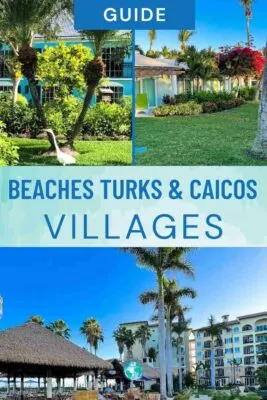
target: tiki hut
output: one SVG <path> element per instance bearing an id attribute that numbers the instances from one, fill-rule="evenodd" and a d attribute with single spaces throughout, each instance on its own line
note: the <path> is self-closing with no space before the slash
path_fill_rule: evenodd
<path id="1" fill-rule="evenodd" d="M 52 383 L 51 378 L 74 378 L 74 391 L 77 387 L 77 377 L 81 375 L 88 375 L 93 372 L 97 378 L 99 372 L 113 368 L 112 364 L 93 355 L 86 350 L 76 345 L 70 341 L 56 334 L 47 328 L 33 322 L 29 322 L 21 326 L 5 330 L 0 332 L 0 372 L 10 378 L 21 378 L 23 388 L 23 379 L 29 377 L 47 378 L 47 397 L 52 398 Z"/>

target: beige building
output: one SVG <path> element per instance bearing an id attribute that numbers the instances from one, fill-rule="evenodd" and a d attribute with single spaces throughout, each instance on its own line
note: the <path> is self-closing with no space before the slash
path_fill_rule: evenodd
<path id="1" fill-rule="evenodd" d="M 148 352 L 150 348 L 155 348 L 158 354 L 158 323 L 151 323 L 151 324 L 146 321 L 140 321 L 136 322 L 123 323 L 119 325 L 122 327 L 126 327 L 127 329 L 131 329 L 134 334 L 139 327 L 143 325 L 148 326 L 151 333 L 151 338 L 146 342 L 145 355 L 141 345 L 137 339 L 132 349 L 132 358 L 140 361 L 156 369 L 160 368 L 159 367 L 159 363 L 158 356 L 155 361 L 154 361 L 148 357 Z M 193 371 L 195 363 L 195 349 L 194 336 L 191 329 L 184 332 L 182 339 L 182 360 L 183 374 L 190 371 Z M 172 353 L 173 357 L 172 358 L 173 371 L 176 376 L 178 373 L 178 358 L 177 349 L 174 345 Z M 129 356 L 125 348 L 124 355 L 124 362 Z M 173 339 L 177 338 L 177 334 L 173 334 Z"/>
<path id="2" fill-rule="evenodd" d="M 223 316 L 222 319 L 227 325 L 227 329 L 224 329 L 221 340 L 215 342 L 215 353 L 216 381 L 217 385 L 223 386 L 229 383 L 239 383 L 248 386 L 256 384 L 255 371 L 264 364 L 264 360 L 261 355 L 267 350 L 267 311 L 264 312 L 240 316 L 233 320 L 229 320 L 229 316 Z M 203 363 L 206 367 L 197 370 L 197 378 L 200 384 L 210 385 L 210 374 L 209 367 L 211 351 L 211 339 L 206 331 L 206 326 L 200 329 L 194 330 L 195 340 L 196 365 Z"/>

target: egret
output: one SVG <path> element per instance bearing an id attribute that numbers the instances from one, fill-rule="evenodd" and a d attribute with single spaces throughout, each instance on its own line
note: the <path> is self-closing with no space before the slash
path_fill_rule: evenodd
<path id="1" fill-rule="evenodd" d="M 65 153 L 61 151 L 57 143 L 55 135 L 52 129 L 51 128 L 42 130 L 52 137 L 56 151 L 57 159 L 61 165 L 62 164 L 64 166 L 69 165 L 76 164 L 76 162 L 75 158 L 70 155 Z"/>

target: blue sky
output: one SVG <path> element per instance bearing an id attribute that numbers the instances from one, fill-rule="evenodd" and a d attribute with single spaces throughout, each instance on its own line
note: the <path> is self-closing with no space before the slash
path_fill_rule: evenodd
<path id="1" fill-rule="evenodd" d="M 240 4 L 240 0 L 196 0 L 196 32 L 189 43 L 196 45 L 199 49 L 211 46 L 216 49 L 220 46 L 227 44 L 234 45 L 239 42 L 246 42 L 245 16 L 244 9 Z M 255 40 L 255 45 L 259 48 L 263 47 L 267 38 L 267 4 L 266 0 L 254 0 L 253 11 L 253 18 L 251 22 L 251 33 Z M 177 31 L 158 31 L 154 49 L 161 49 L 162 46 L 166 45 L 170 48 L 177 48 L 178 44 L 177 37 Z M 149 44 L 147 31 L 136 31 L 136 43 L 140 45 L 144 50 L 148 49 Z"/>
<path id="2" fill-rule="evenodd" d="M 153 272 L 136 267 L 133 257 L 116 249 L 1 249 L 0 292 L 4 299 L 4 313 L 0 325 L 2 329 L 23 323 L 30 315 L 39 314 L 43 316 L 47 323 L 58 318 L 64 319 L 71 328 L 73 341 L 83 346 L 86 345 L 78 330 L 83 320 L 89 317 L 97 317 L 103 328 L 106 342 L 101 346 L 99 355 L 109 358 L 117 355 L 117 349 L 112 337 L 112 333 L 119 323 L 147 319 L 151 317 L 152 307 L 139 305 L 138 297 L 144 290 L 154 288 L 156 284 Z M 196 281 L 177 275 L 181 285 L 190 285 L 198 291 L 198 299 L 185 302 L 193 307 L 190 316 L 193 320 L 192 327 L 198 327 L 204 324 L 211 313 L 219 318 L 224 314 L 229 314 L 233 317 L 247 313 L 263 311 L 267 308 L 267 292 L 266 288 L 267 274 L 267 249 L 201 249 L 193 252 L 190 257 L 196 271 Z"/>

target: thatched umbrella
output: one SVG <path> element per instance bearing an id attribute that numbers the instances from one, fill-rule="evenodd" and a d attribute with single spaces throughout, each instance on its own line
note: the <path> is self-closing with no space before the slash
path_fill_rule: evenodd
<path id="1" fill-rule="evenodd" d="M 8 376 L 21 377 L 21 392 L 23 396 L 24 377 L 47 377 L 47 398 L 52 397 L 52 385 L 51 378 L 62 378 L 73 377 L 75 382 L 74 389 L 77 389 L 77 376 L 87 374 L 92 370 L 97 375 L 99 370 L 106 370 L 112 368 L 112 364 L 90 353 L 85 349 L 78 346 L 66 339 L 56 334 L 47 328 L 33 322 L 29 322 L 21 326 L 5 330 L 0 332 L 0 371 Z"/>

